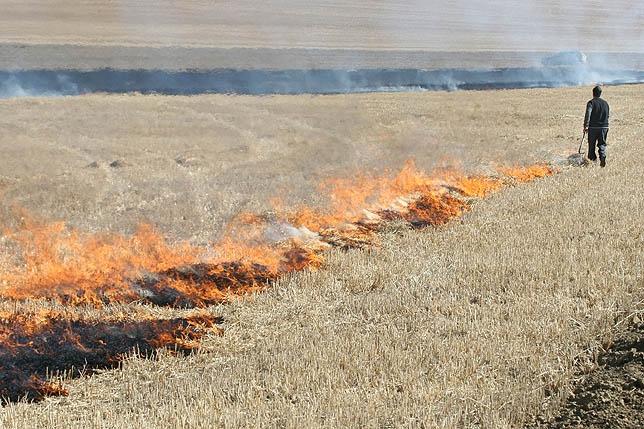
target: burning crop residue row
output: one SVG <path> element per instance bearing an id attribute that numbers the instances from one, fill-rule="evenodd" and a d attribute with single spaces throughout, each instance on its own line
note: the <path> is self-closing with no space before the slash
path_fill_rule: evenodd
<path id="1" fill-rule="evenodd" d="M 116 367 L 121 359 L 134 350 L 144 355 L 153 355 L 158 348 L 166 347 L 183 353 L 196 349 L 204 332 L 213 330 L 217 319 L 209 315 L 195 315 L 190 317 L 165 320 L 119 321 L 90 321 L 51 311 L 41 311 L 37 313 L 0 313 L 0 397 L 4 400 L 15 401 L 23 398 L 38 400 L 47 395 L 67 395 L 66 390 L 61 385 L 47 381 L 47 372 L 66 372 L 71 375 L 78 375 L 85 371 Z"/>
<path id="2" fill-rule="evenodd" d="M 71 305 L 87 304 L 99 307 L 108 303 L 147 302 L 155 305 L 181 307 L 201 307 L 225 301 L 231 296 L 260 290 L 283 274 L 322 265 L 322 253 L 331 246 L 346 248 L 377 245 L 377 231 L 388 221 L 396 219 L 408 222 L 413 227 L 444 224 L 469 208 L 463 197 L 483 197 L 505 185 L 508 181 L 505 177 L 468 176 L 449 169 L 428 176 L 409 163 L 398 174 L 377 176 L 363 174 L 351 179 L 336 179 L 325 181 L 320 187 L 321 192 L 329 196 L 329 207 L 319 209 L 304 207 L 288 208 L 276 201 L 272 215 L 242 213 L 231 221 L 222 239 L 211 246 L 194 246 L 187 243 L 170 244 L 150 226 L 144 224 L 131 236 L 115 234 L 91 234 L 67 228 L 63 222 L 48 223 L 35 220 L 25 213 L 21 213 L 22 223 L 20 228 L 5 231 L 4 240 L 20 251 L 8 269 L 0 271 L 0 297 L 17 300 L 47 298 Z M 552 171 L 543 165 L 517 169 L 507 176 L 517 177 L 547 175 Z"/>
<path id="3" fill-rule="evenodd" d="M 541 178 L 552 174 L 554 172 L 549 167 L 542 165 L 531 165 L 533 166 L 521 167 L 503 167 L 499 168 L 499 172 L 507 177 L 509 177 L 519 182 L 528 182 L 538 178 Z"/>
<path id="4" fill-rule="evenodd" d="M 481 198 L 509 184 L 526 181 L 552 174 L 553 170 L 545 165 L 500 170 L 495 176 L 468 176 L 453 170 L 444 170 L 428 175 L 420 171 L 410 161 L 399 173 L 376 176 L 364 174 L 352 179 L 328 179 L 319 190 L 329 196 L 329 206 L 321 209 L 306 207 L 288 208 L 276 201 L 270 214 L 241 214 L 231 221 L 222 239 L 211 246 L 195 246 L 188 243 L 169 243 L 149 226 L 142 226 L 131 236 L 112 234 L 90 234 L 68 228 L 65 224 L 40 222 L 23 213 L 21 227 L 5 231 L 3 239 L 7 249 L 16 249 L 0 271 L 0 298 L 16 301 L 47 299 L 69 306 L 87 305 L 99 308 L 109 304 L 140 302 L 155 306 L 197 309 L 228 301 L 232 297 L 260 291 L 286 273 L 323 266 L 323 253 L 331 247 L 362 248 L 378 246 L 378 232 L 390 221 L 406 222 L 412 228 L 442 225 L 468 211 L 470 198 Z M 186 351 L 194 349 L 203 332 L 213 329 L 215 318 L 201 315 L 175 320 L 148 319 L 134 322 L 112 321 L 91 322 L 57 313 L 46 312 L 41 314 L 0 314 L 1 359 L 0 395 L 11 400 L 26 396 L 37 400 L 47 394 L 63 394 L 65 390 L 45 382 L 46 371 L 61 371 L 83 367 L 90 369 L 111 367 L 135 347 L 149 355 L 157 348 L 166 346 Z"/>

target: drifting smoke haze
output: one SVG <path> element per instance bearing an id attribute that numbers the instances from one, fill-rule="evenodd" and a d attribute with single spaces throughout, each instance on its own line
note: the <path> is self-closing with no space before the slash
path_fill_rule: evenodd
<path id="1" fill-rule="evenodd" d="M 573 86 L 594 83 L 621 84 L 644 82 L 644 72 L 629 70 L 595 69 L 583 63 L 571 66 L 522 68 L 508 68 L 488 70 L 445 69 L 433 70 L 397 69 L 375 70 L 371 69 L 355 70 L 229 70 L 172 72 L 159 70 L 113 70 L 107 69 L 92 71 L 36 71 L 6 73 L 0 89 L 0 97 L 75 95 L 91 93 L 125 93 L 136 92 L 146 94 L 189 95 L 216 93 L 260 95 L 273 94 L 333 94 L 344 93 L 457 90 L 499 89 Z"/>
<path id="2" fill-rule="evenodd" d="M 409 2 L 396 1 L 319 4 L 296 0 L 261 2 L 247 1 L 210 3 L 198 1 L 161 5 L 147 1 L 120 1 L 103 5 L 98 11 L 89 3 L 52 2 L 18 3 L 0 21 L 0 43 L 26 43 L 27 51 L 42 43 L 101 46 L 99 62 L 89 53 L 77 56 L 73 47 L 56 53 L 57 69 L 42 69 L 18 49 L 1 61 L 6 72 L 0 78 L 0 97 L 47 95 L 72 95 L 95 92 L 185 94 L 217 93 L 278 94 L 547 87 L 600 83 L 641 83 L 644 34 L 638 24 L 644 20 L 644 5 L 638 1 L 596 2 L 548 1 L 544 2 L 499 0 L 480 2 L 451 1 Z M 543 56 L 557 51 L 581 51 L 590 53 L 588 64 L 570 64 L 563 67 L 542 67 Z M 228 56 L 219 52 L 210 61 L 208 52 L 193 52 L 194 60 L 177 51 L 196 48 L 229 49 Z M 118 59 L 124 54 L 147 57 L 135 71 Z M 447 63 L 421 57 L 423 52 L 451 52 L 451 59 Z M 362 54 L 345 54 L 342 60 L 334 49 L 348 50 L 363 49 Z M 490 52 L 490 56 L 471 61 L 474 52 Z M 159 49 L 143 54 L 145 47 L 168 47 L 172 54 Z M 400 62 L 405 51 L 417 59 Z M 278 56 L 271 66 L 261 57 Z M 233 58 L 238 54 L 249 58 L 242 64 Z M 71 33 L 66 18 L 78 24 Z M 507 53 L 508 61 L 500 61 L 499 51 Z M 631 52 L 626 57 L 617 52 Z M 181 60 L 173 62 L 173 54 Z"/>

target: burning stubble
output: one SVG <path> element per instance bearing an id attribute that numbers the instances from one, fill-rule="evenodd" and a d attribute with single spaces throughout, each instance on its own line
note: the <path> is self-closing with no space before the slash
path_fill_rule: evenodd
<path id="1" fill-rule="evenodd" d="M 391 221 L 399 221 L 412 228 L 443 225 L 467 211 L 471 199 L 484 197 L 506 186 L 554 174 L 548 165 L 502 168 L 494 176 L 469 176 L 457 170 L 443 169 L 426 175 L 410 161 L 396 174 L 360 174 L 351 179 L 329 179 L 320 184 L 320 191 L 329 196 L 330 206 L 321 209 L 306 207 L 288 208 L 276 201 L 270 214 L 243 213 L 231 220 L 222 239 L 211 246 L 195 246 L 188 243 L 169 243 L 149 225 L 143 225 L 131 236 L 112 234 L 91 234 L 67 228 L 64 223 L 48 223 L 36 220 L 22 212 L 22 227 L 4 231 L 4 236 L 20 254 L 0 273 L 0 297 L 9 300 L 47 299 L 71 306 L 87 305 L 101 307 L 111 304 L 139 302 L 161 307 L 202 308 L 262 290 L 286 273 L 322 267 L 325 251 L 332 247 L 347 249 L 378 247 L 378 233 Z M 62 371 L 76 375 L 81 373 L 78 368 L 92 369 L 113 367 L 134 348 L 150 356 L 157 348 L 168 347 L 187 352 L 196 349 L 203 332 L 215 330 L 216 317 L 195 314 L 174 320 L 112 321 L 91 322 L 55 313 L 1 315 L 3 377 L 0 381 L 0 395 L 12 401 L 22 398 L 39 399 L 46 395 L 66 393 L 63 387 L 46 382 L 47 371 Z"/>
<path id="2" fill-rule="evenodd" d="M 158 348 L 166 347 L 178 352 L 187 353 L 197 348 L 204 331 L 213 332 L 218 319 L 207 314 L 167 320 L 143 320 L 135 321 L 113 320 L 93 321 L 80 318 L 70 318 L 66 314 L 53 311 L 41 311 L 36 313 L 16 313 L 0 314 L 0 397 L 5 401 L 15 401 L 21 399 L 39 400 L 48 395 L 66 395 L 67 391 L 60 383 L 47 381 L 48 373 L 64 372 L 68 375 L 74 376 L 100 369 L 116 367 L 123 358 L 134 350 L 145 356 L 152 356 Z"/>

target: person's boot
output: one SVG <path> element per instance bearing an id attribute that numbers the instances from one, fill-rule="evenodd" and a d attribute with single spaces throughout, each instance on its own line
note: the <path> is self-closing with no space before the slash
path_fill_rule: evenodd
<path id="1" fill-rule="evenodd" d="M 600 161 L 600 167 L 602 167 L 602 168 L 606 166 L 606 158 L 601 158 Z"/>

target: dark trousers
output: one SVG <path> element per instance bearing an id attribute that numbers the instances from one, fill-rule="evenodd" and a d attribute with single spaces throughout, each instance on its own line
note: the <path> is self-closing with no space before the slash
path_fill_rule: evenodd
<path id="1" fill-rule="evenodd" d="M 590 128 L 588 131 L 588 158 L 593 161 L 597 160 L 596 147 L 599 152 L 599 159 L 606 159 L 606 149 L 607 141 L 608 129 Z"/>

